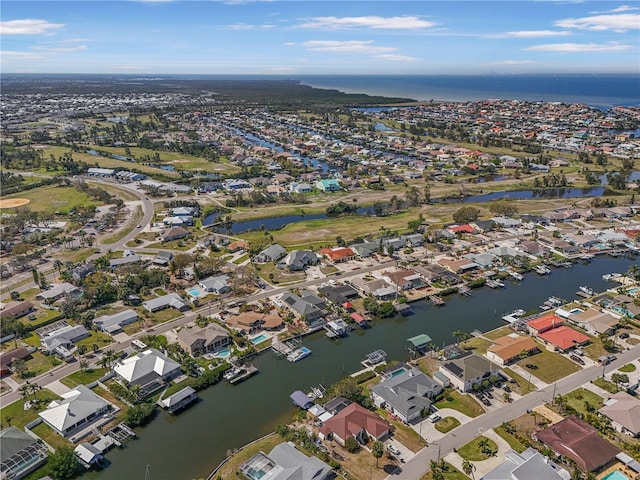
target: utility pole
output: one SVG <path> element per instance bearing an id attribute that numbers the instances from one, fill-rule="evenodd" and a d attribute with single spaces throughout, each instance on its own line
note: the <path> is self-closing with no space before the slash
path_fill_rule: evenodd
<path id="1" fill-rule="evenodd" d="M 552 401 L 552 405 L 554 405 L 555 404 L 556 388 L 557 385 L 556 382 L 554 382 L 553 387 Z"/>

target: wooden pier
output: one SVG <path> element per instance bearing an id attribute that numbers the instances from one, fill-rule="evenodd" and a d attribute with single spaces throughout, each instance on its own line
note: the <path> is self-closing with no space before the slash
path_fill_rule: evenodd
<path id="1" fill-rule="evenodd" d="M 237 384 L 258 373 L 258 368 L 252 365 L 246 367 L 242 367 L 244 371 L 244 372 L 234 378 L 233 378 L 228 382 L 233 385 Z"/>
<path id="2" fill-rule="evenodd" d="M 437 295 L 431 295 L 429 298 L 430 301 L 437 306 L 444 306 L 445 304 L 445 302 L 443 298 Z"/>

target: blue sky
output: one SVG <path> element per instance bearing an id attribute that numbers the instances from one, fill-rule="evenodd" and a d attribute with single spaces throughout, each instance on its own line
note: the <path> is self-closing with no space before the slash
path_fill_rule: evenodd
<path id="1" fill-rule="evenodd" d="M 455 1 L 253 1 L 245 0 L 211 1 L 144 0 L 136 1 L 56 1 L 3 0 L 0 5 L 1 72 L 68 73 L 148 73 L 241 74 L 467 74 L 508 73 L 640 73 L 640 1 Z"/>

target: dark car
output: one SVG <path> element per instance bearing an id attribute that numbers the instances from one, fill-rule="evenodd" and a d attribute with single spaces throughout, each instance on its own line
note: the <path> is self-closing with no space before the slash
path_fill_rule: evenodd
<path id="1" fill-rule="evenodd" d="M 502 389 L 506 392 L 511 392 L 511 388 L 507 385 L 506 384 L 502 386 Z"/>
<path id="2" fill-rule="evenodd" d="M 585 362 L 579 356 L 575 355 L 571 355 L 570 358 L 572 360 L 581 365 L 585 365 Z"/>
<path id="3" fill-rule="evenodd" d="M 629 333 L 624 332 L 620 334 L 619 333 L 619 338 L 622 339 L 630 338 L 629 337 Z"/>
<path id="4" fill-rule="evenodd" d="M 490 406 L 491 404 L 491 403 L 488 399 L 484 398 L 483 397 L 482 402 L 485 406 Z"/>

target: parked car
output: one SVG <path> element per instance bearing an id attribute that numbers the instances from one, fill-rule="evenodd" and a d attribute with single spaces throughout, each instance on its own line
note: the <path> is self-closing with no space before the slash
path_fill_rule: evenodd
<path id="1" fill-rule="evenodd" d="M 491 404 L 491 403 L 488 399 L 484 398 L 483 397 L 482 402 L 485 406 L 490 406 Z"/>
<path id="2" fill-rule="evenodd" d="M 619 333 L 619 338 L 622 339 L 630 338 L 629 337 L 629 333 L 625 332 L 624 332 L 620 334 Z"/>
<path id="3" fill-rule="evenodd" d="M 573 352 L 574 354 L 580 356 L 584 356 L 584 351 L 582 349 L 578 348 L 577 348 L 573 350 Z"/>
<path id="4" fill-rule="evenodd" d="M 583 359 L 578 356 L 574 354 L 572 354 L 571 356 L 570 354 L 570 359 L 576 362 L 581 365 L 585 365 L 585 363 Z"/>
<path id="5" fill-rule="evenodd" d="M 502 387 L 502 389 L 506 392 L 511 392 L 511 388 L 506 384 L 505 383 Z"/>
<path id="6" fill-rule="evenodd" d="M 599 356 L 598 363 L 600 363 L 602 365 L 606 365 L 612 362 L 618 358 L 614 355 L 605 355 L 600 357 Z"/>
<path id="7" fill-rule="evenodd" d="M 439 414 L 437 413 L 432 413 L 428 418 L 428 420 L 432 423 L 434 423 L 440 420 L 441 418 Z"/>
<path id="8" fill-rule="evenodd" d="M 393 445 L 388 445 L 388 451 L 395 455 L 400 455 L 401 453 L 399 449 Z"/>
<path id="9" fill-rule="evenodd" d="M 490 399 L 493 399 L 493 396 L 489 391 L 485 391 L 485 395 Z"/>

